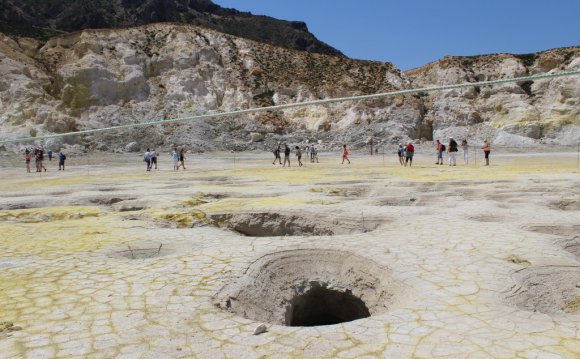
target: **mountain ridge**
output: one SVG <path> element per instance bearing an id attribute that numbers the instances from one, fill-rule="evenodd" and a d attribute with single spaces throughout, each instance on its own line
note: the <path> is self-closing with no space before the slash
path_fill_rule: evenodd
<path id="1" fill-rule="evenodd" d="M 58 0 L 6 0 L 0 4 L 0 31 L 11 35 L 35 37 L 45 41 L 54 34 L 50 30 L 67 32 L 106 28 L 126 28 L 155 23 L 168 22 L 185 23 L 204 27 L 232 35 L 287 48 L 336 56 L 344 56 L 341 52 L 322 42 L 309 32 L 305 22 L 282 20 L 221 7 L 208 0 Z M 43 31 L 31 31 L 31 29 L 37 29 Z"/>

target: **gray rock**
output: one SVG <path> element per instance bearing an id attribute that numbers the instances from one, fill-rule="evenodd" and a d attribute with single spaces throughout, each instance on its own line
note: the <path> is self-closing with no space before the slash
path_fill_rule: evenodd
<path id="1" fill-rule="evenodd" d="M 128 144 L 124 148 L 126 152 L 139 152 L 140 150 L 140 145 L 136 142 L 132 142 Z"/>

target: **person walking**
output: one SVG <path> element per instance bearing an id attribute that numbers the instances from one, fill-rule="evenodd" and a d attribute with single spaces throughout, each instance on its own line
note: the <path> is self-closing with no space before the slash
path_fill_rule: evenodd
<path id="1" fill-rule="evenodd" d="M 45 173 L 47 171 L 44 165 L 43 166 L 44 154 L 44 150 L 40 148 L 37 148 L 35 151 L 35 158 L 37 170 L 37 172 L 42 172 L 43 168 L 44 170 Z"/>
<path id="2" fill-rule="evenodd" d="M 183 167 L 184 171 L 186 169 L 185 166 L 185 156 L 186 150 L 183 148 L 182 148 L 179 153 L 179 164 L 177 168 L 178 169 L 180 168 L 178 167 Z"/>
<path id="3" fill-rule="evenodd" d="M 66 155 L 61 151 L 60 151 L 58 156 L 59 158 L 59 171 L 60 171 L 62 167 L 62 171 L 66 170 L 65 169 L 65 167 Z"/>
<path id="4" fill-rule="evenodd" d="M 24 157 L 26 165 L 27 171 L 27 173 L 31 173 L 30 167 L 31 155 L 29 150 L 27 148 L 25 151 Z"/>
<path id="5" fill-rule="evenodd" d="M 53 154 L 52 150 L 49 149 L 47 153 L 48 155 L 49 161 L 52 161 Z"/>
<path id="6" fill-rule="evenodd" d="M 443 153 L 445 150 L 445 146 L 441 143 L 439 139 L 437 139 L 437 161 L 435 164 L 439 165 L 443 165 Z"/>
<path id="7" fill-rule="evenodd" d="M 314 163 L 319 163 L 318 159 L 317 150 L 314 145 L 312 145 L 310 155 L 311 153 L 311 162 Z"/>
<path id="8" fill-rule="evenodd" d="M 403 166 L 405 163 L 404 156 L 404 152 L 405 152 L 404 148 L 402 144 L 399 144 L 399 146 L 397 150 L 398 157 L 400 165 Z"/>
<path id="9" fill-rule="evenodd" d="M 288 162 L 288 166 L 290 167 L 290 153 L 291 151 L 289 146 L 287 145 L 289 144 L 285 144 L 285 155 L 283 167 L 286 167 L 286 162 Z"/>
<path id="10" fill-rule="evenodd" d="M 280 144 L 278 144 L 277 148 L 273 151 L 275 158 L 272 164 L 275 165 L 276 161 L 277 159 L 278 161 L 281 166 L 282 164 L 280 152 L 281 154 L 281 151 Z"/>
<path id="11" fill-rule="evenodd" d="M 407 165 L 407 163 L 409 163 L 409 167 L 411 167 L 414 154 L 414 147 L 412 143 L 410 142 L 409 141 L 407 145 L 405 148 L 405 168 Z"/>
<path id="12" fill-rule="evenodd" d="M 157 158 L 158 154 L 154 148 L 151 152 L 151 167 L 152 169 L 153 165 L 155 166 L 155 170 L 157 170 Z"/>
<path id="13" fill-rule="evenodd" d="M 463 139 L 461 145 L 461 146 L 463 150 L 464 165 L 468 165 L 469 156 L 468 152 L 469 148 L 468 143 L 466 139 Z"/>
<path id="14" fill-rule="evenodd" d="M 488 139 L 484 140 L 484 144 L 482 148 L 484 152 L 485 164 L 487 166 L 489 166 L 489 158 L 491 150 L 490 142 L 489 142 Z"/>
<path id="15" fill-rule="evenodd" d="M 341 164 L 344 164 L 344 161 L 347 160 L 349 165 L 351 163 L 348 157 L 349 153 L 346 144 L 344 144 L 343 147 L 342 157 L 342 161 Z"/>
<path id="16" fill-rule="evenodd" d="M 151 153 L 149 147 L 144 154 L 143 159 L 146 164 L 146 171 L 150 171 L 151 167 Z"/>
<path id="17" fill-rule="evenodd" d="M 296 146 L 295 149 L 298 160 L 299 167 L 303 166 L 303 163 L 301 161 L 302 151 L 299 146 Z"/>
<path id="18" fill-rule="evenodd" d="M 171 155 L 172 158 L 174 171 L 177 171 L 179 167 L 178 165 L 179 159 L 179 154 L 177 148 L 178 147 L 175 147 L 172 152 Z"/>
<path id="19" fill-rule="evenodd" d="M 456 153 L 458 150 L 458 145 L 456 141 L 452 138 L 450 136 L 449 141 L 448 148 L 449 162 L 449 166 L 456 166 Z"/>

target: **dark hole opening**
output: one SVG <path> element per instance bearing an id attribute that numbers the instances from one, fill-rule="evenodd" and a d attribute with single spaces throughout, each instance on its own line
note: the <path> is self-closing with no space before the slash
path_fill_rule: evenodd
<path id="1" fill-rule="evenodd" d="M 315 287 L 306 293 L 298 296 L 294 297 L 287 313 L 286 324 L 289 326 L 318 326 L 338 324 L 364 318 L 369 317 L 370 313 L 365 304 L 361 299 L 353 295 L 350 291 L 342 292 L 321 287 Z"/>

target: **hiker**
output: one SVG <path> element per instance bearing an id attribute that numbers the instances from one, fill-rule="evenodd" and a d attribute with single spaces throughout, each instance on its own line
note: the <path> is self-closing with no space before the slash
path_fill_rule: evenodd
<path id="1" fill-rule="evenodd" d="M 150 171 L 151 167 L 151 153 L 149 147 L 144 154 L 144 155 L 143 159 L 146 164 L 146 170 L 149 171 Z"/>
<path id="2" fill-rule="evenodd" d="M 291 152 L 290 148 L 286 143 L 285 146 L 285 157 L 283 167 L 287 166 L 286 165 L 286 163 L 287 161 L 290 168 L 290 152 Z"/>
<path id="3" fill-rule="evenodd" d="M 486 162 L 485 165 L 488 166 L 489 166 L 489 156 L 491 151 L 490 142 L 486 139 L 485 141 L 484 139 L 484 144 L 482 148 L 484 152 L 485 162 Z"/>
<path id="4" fill-rule="evenodd" d="M 438 138 L 437 141 L 437 161 L 435 164 L 439 165 L 443 165 L 443 153 L 446 149 L 445 150 L 445 145 L 442 144 Z"/>
<path id="5" fill-rule="evenodd" d="M 306 145 L 305 147 L 306 157 L 308 158 L 310 154 L 310 145 Z"/>
<path id="6" fill-rule="evenodd" d="M 179 167 L 183 167 L 184 171 L 186 169 L 185 166 L 185 156 L 186 150 L 183 148 L 182 148 L 179 153 L 179 163 L 177 169 L 179 169 Z"/>
<path id="7" fill-rule="evenodd" d="M 456 159 L 455 154 L 458 150 L 458 145 L 456 141 L 451 137 L 449 139 L 448 149 L 449 161 L 449 166 L 456 166 Z"/>
<path id="8" fill-rule="evenodd" d="M 48 155 L 49 161 L 52 161 L 53 154 L 52 150 L 49 149 L 47 153 Z"/>
<path id="9" fill-rule="evenodd" d="M 271 164 L 275 165 L 277 159 L 280 165 L 282 165 L 282 163 L 280 153 L 281 151 L 280 144 L 278 144 L 277 148 L 273 151 L 275 158 L 273 163 Z"/>
<path id="10" fill-rule="evenodd" d="M 45 173 L 47 171 L 43 164 L 44 156 L 44 151 L 40 148 L 36 148 L 35 151 L 35 159 L 37 171 L 35 172 L 42 172 L 43 168 Z"/>
<path id="11" fill-rule="evenodd" d="M 157 158 L 158 154 L 154 148 L 151 152 L 151 167 L 155 166 L 155 170 L 157 170 Z"/>
<path id="12" fill-rule="evenodd" d="M 31 173 L 30 167 L 31 155 L 29 150 L 27 148 L 25 151 L 24 157 L 26 165 L 27 171 L 27 173 Z"/>
<path id="13" fill-rule="evenodd" d="M 345 164 L 344 163 L 345 158 L 348 162 L 349 165 L 351 163 L 348 157 L 349 153 L 346 144 L 344 144 L 343 147 L 342 160 L 341 164 Z"/>
<path id="14" fill-rule="evenodd" d="M 66 155 L 61 151 L 60 151 L 58 156 L 59 160 L 59 171 L 61 170 L 61 166 L 63 171 L 65 170 L 65 165 Z"/>
<path id="15" fill-rule="evenodd" d="M 468 143 L 466 139 L 463 139 L 461 145 L 461 146 L 463 150 L 464 165 L 468 165 Z"/>
<path id="16" fill-rule="evenodd" d="M 296 146 L 295 149 L 296 155 L 298 159 L 299 167 L 303 166 L 303 163 L 301 161 L 302 151 L 299 146 Z"/>
<path id="17" fill-rule="evenodd" d="M 397 151 L 398 156 L 400 165 L 403 166 L 404 164 L 404 149 L 402 144 L 399 144 Z"/>
<path id="18" fill-rule="evenodd" d="M 409 163 L 409 167 L 411 167 L 414 154 L 414 147 L 412 143 L 410 142 L 409 141 L 407 145 L 405 148 L 405 168 L 407 165 L 407 163 Z"/>
<path id="19" fill-rule="evenodd" d="M 314 146 L 313 144 L 311 147 L 310 156 L 311 154 L 311 163 L 315 163 L 313 162 L 319 163 L 318 159 L 317 150 Z"/>
<path id="20" fill-rule="evenodd" d="M 173 165 L 174 171 L 177 171 L 179 168 L 178 164 L 179 160 L 179 156 L 178 152 L 177 147 L 175 147 L 172 152 L 171 155 L 173 161 Z"/>

